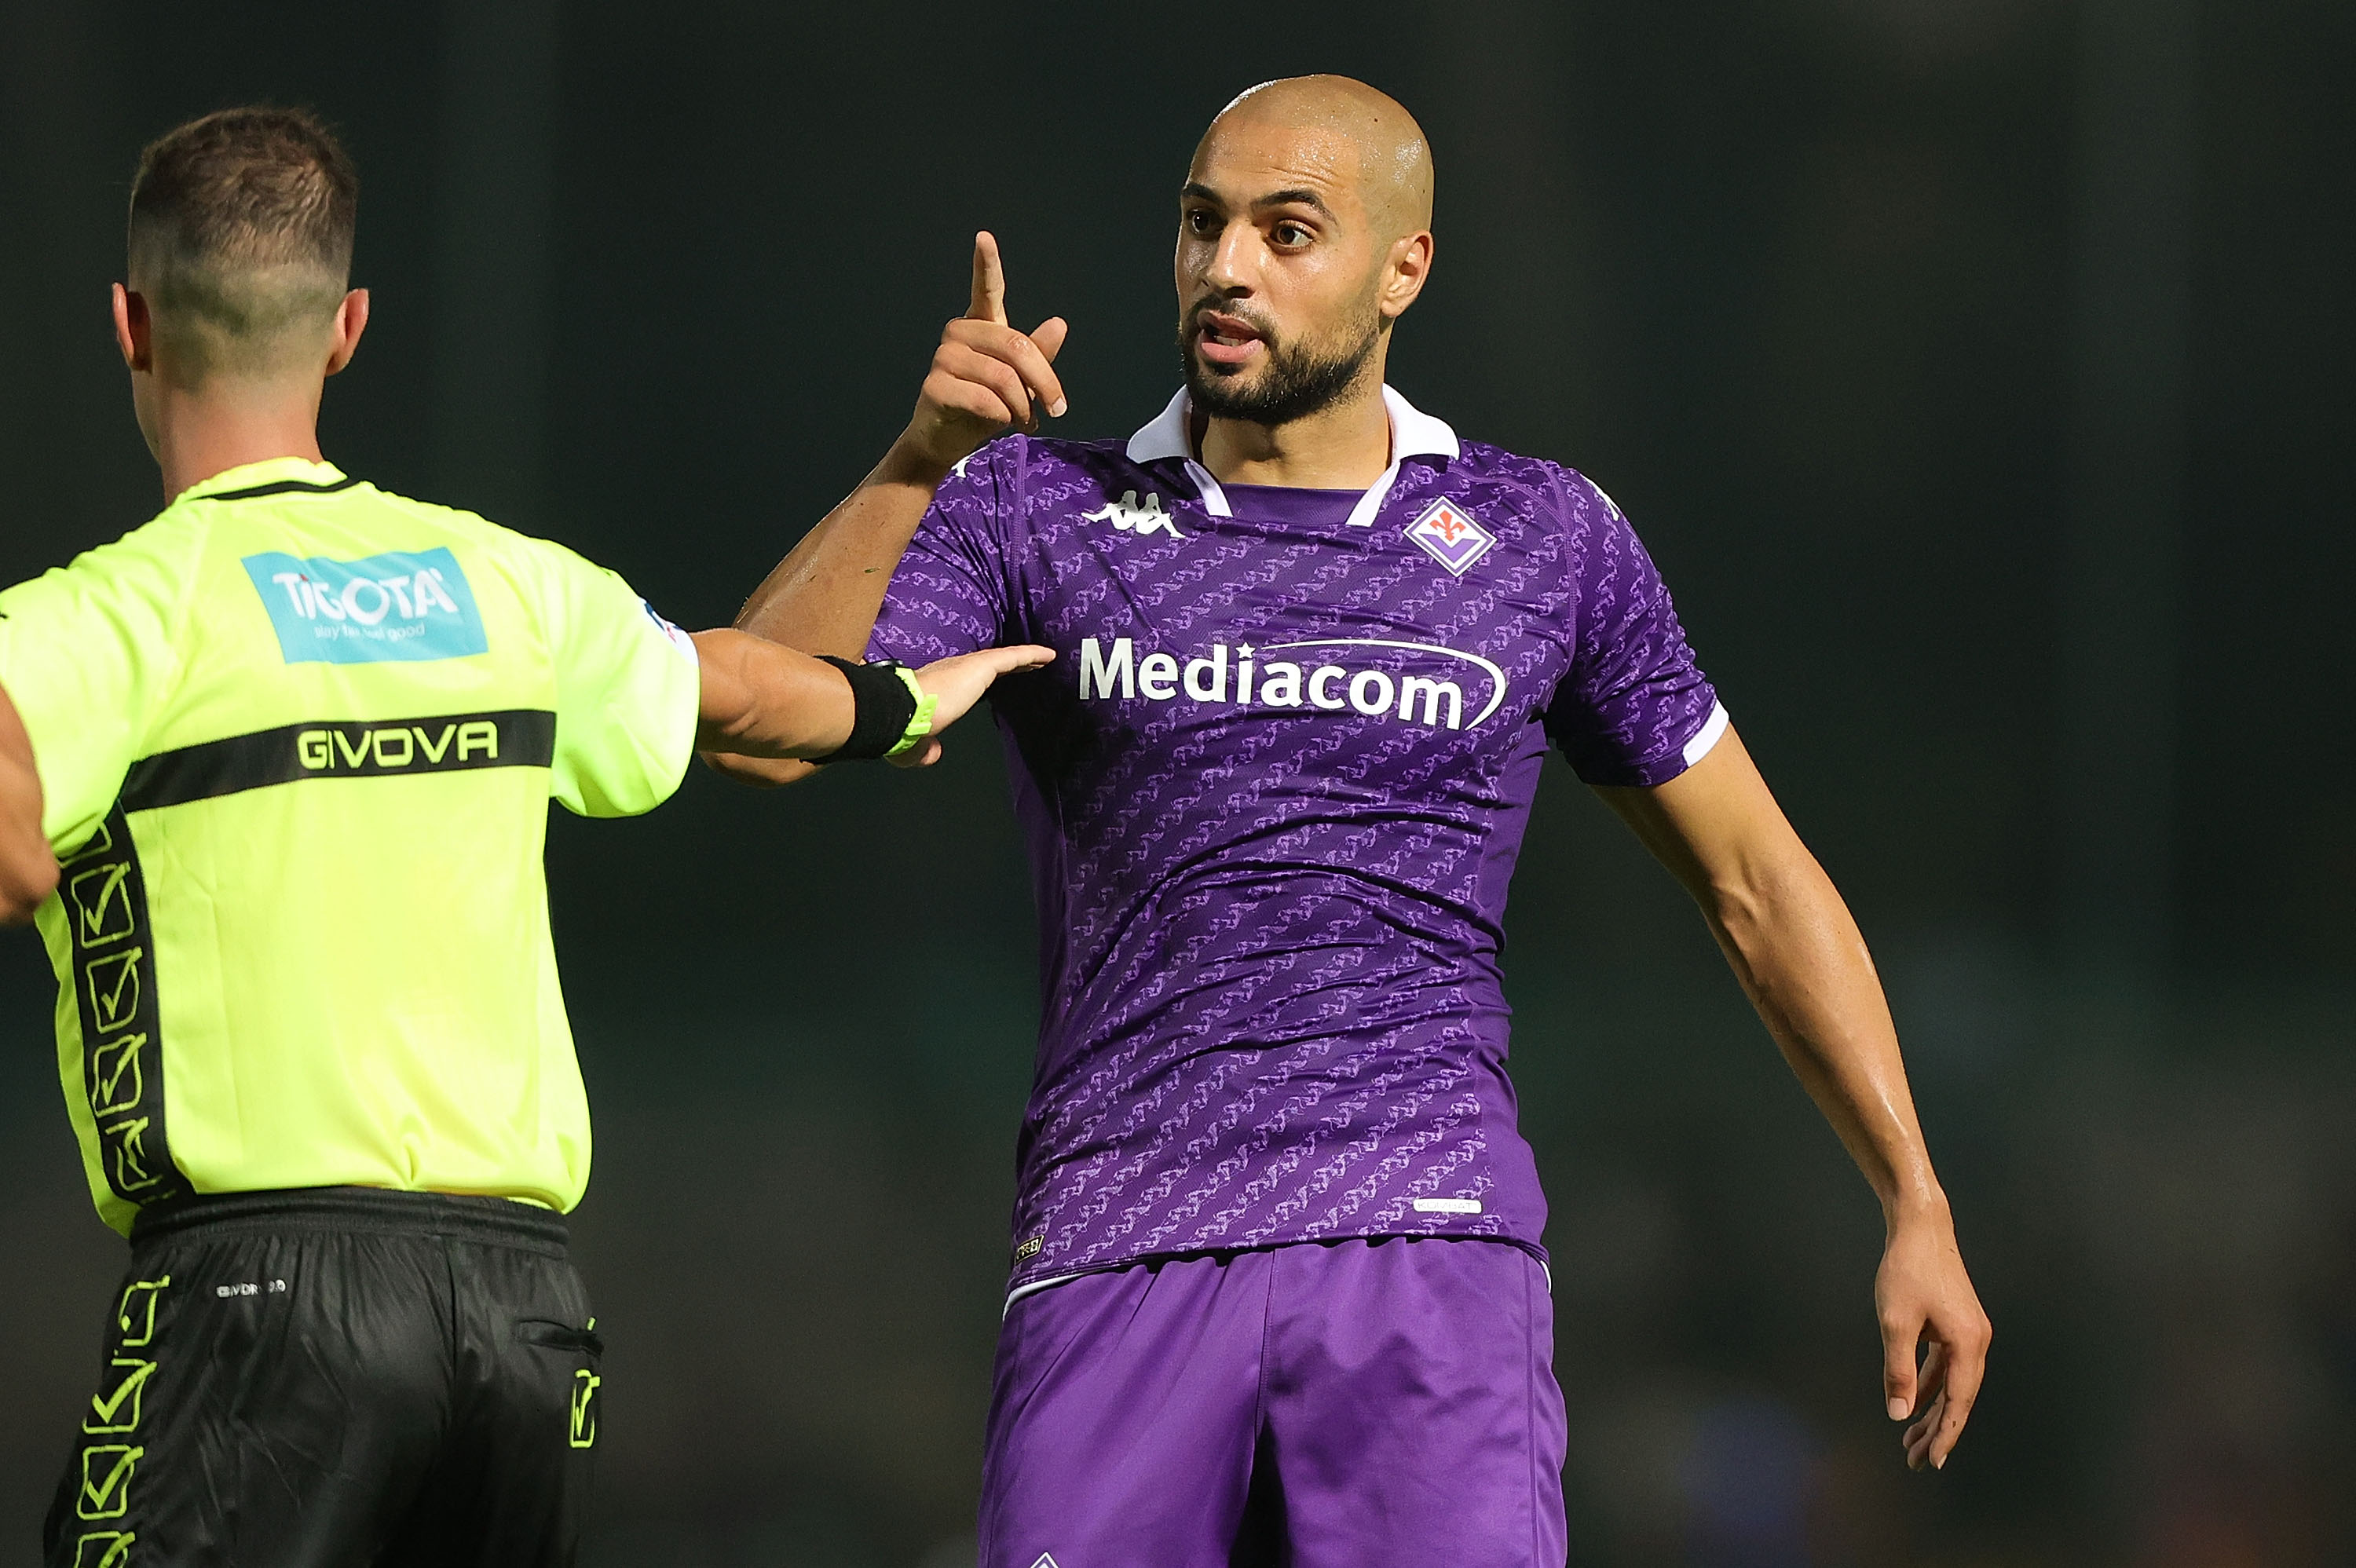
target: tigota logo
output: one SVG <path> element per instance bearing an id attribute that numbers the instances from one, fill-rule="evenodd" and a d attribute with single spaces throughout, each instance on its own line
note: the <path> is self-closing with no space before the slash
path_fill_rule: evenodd
<path id="1" fill-rule="evenodd" d="M 424 661 L 481 654 L 488 648 L 479 613 L 464 571 L 449 549 L 437 549 L 416 552 L 396 552 L 349 561 L 266 552 L 244 558 L 242 563 L 271 617 L 285 663 Z"/>
<path id="2" fill-rule="evenodd" d="M 1483 656 L 1439 645 L 1372 638 L 1306 639 L 1263 645 L 1213 643 L 1208 653 L 1183 660 L 1164 651 L 1138 654 L 1134 639 L 1123 635 L 1106 644 L 1095 637 L 1081 640 L 1078 661 L 1081 700 L 1179 700 L 1248 709 L 1347 711 L 1452 731 L 1476 727 L 1493 715 L 1504 702 L 1507 683 L 1501 667 Z"/>

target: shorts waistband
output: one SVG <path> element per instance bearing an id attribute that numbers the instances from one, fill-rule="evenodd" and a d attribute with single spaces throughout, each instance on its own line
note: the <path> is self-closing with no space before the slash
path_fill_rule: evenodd
<path id="1" fill-rule="evenodd" d="M 134 1249 L 197 1232 L 345 1232 L 456 1238 L 521 1248 L 562 1257 L 568 1253 L 568 1227 L 562 1215 L 506 1199 L 352 1187 L 327 1187 L 202 1195 L 145 1208 L 134 1218 L 131 1238 Z"/>

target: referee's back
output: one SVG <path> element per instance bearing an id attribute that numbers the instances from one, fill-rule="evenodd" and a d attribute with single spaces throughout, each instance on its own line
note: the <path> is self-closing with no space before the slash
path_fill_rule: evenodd
<path id="1" fill-rule="evenodd" d="M 140 422 L 164 474 L 166 509 L 128 537 L 0 594 L 0 770 L 12 817 L 39 815 L 57 889 L 36 915 L 58 973 L 59 1073 L 99 1211 L 131 1238 L 129 1267 L 104 1318 L 96 1376 L 46 1523 L 50 1568 L 566 1567 L 574 1558 L 602 1411 L 602 1345 L 562 1219 L 587 1181 L 590 1128 L 551 947 L 541 858 L 549 800 L 596 816 L 648 810 L 679 785 L 708 699 L 696 644 L 655 616 L 619 579 L 557 546 L 376 489 L 320 460 L 314 424 L 323 379 L 347 362 L 367 322 L 367 293 L 348 288 L 358 181 L 331 133 L 303 112 L 233 109 L 184 125 L 148 148 L 133 191 L 129 277 L 114 305 Z M 765 744 L 810 746 L 798 699 L 745 709 Z M 854 694 L 820 666 L 820 690 L 857 730 Z"/>
<path id="2" fill-rule="evenodd" d="M 492 1196 L 570 1210 L 588 1179 L 590 1128 L 551 945 L 541 858 L 549 798 L 593 816 L 645 812 L 676 789 L 691 752 L 697 712 L 696 656 L 616 578 L 561 547 L 380 490 L 322 464 L 284 458 L 227 471 L 193 487 L 137 532 L 0 595 L 0 671 L 42 759 L 51 840 L 66 847 L 60 891 L 38 921 L 59 978 L 60 1076 L 100 1211 L 124 1232 L 141 1206 L 193 1194 L 344 1186 Z"/>

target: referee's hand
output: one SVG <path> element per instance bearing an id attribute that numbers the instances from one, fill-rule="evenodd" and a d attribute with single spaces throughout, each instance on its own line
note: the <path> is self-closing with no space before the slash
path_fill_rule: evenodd
<path id="1" fill-rule="evenodd" d="M 920 747 L 890 761 L 898 767 L 931 766 L 943 753 L 939 732 L 968 712 L 1001 675 L 1039 668 L 1055 658 L 1055 649 L 1040 645 L 1024 645 L 986 649 L 938 660 L 918 668 L 916 677 L 926 694 L 937 699 L 931 734 Z"/>
<path id="2" fill-rule="evenodd" d="M 1060 317 L 1050 318 L 1027 335 L 1012 328 L 1005 311 L 1003 271 L 995 238 L 985 230 L 975 237 L 969 311 L 948 324 L 900 447 L 932 468 L 945 471 L 1011 427 L 1034 433 L 1044 417 L 1062 417 L 1068 404 L 1052 364 L 1067 337 L 1068 325 Z"/>

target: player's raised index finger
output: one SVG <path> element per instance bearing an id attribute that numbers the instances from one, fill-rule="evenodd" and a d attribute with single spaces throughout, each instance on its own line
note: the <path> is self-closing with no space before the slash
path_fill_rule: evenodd
<path id="1" fill-rule="evenodd" d="M 1008 319 L 1004 308 L 1004 283 L 1001 261 L 997 242 L 990 232 L 982 231 L 976 234 L 972 271 L 972 284 L 969 317 L 1005 325 Z"/>

